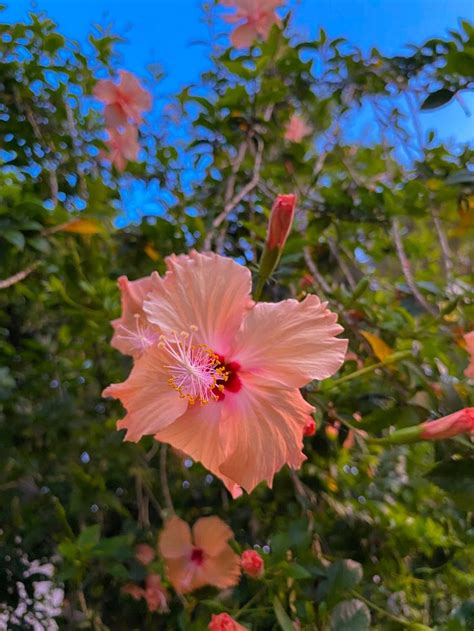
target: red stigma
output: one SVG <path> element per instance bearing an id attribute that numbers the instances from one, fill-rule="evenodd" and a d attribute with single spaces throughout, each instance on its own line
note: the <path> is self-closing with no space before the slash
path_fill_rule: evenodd
<path id="1" fill-rule="evenodd" d="M 215 393 L 217 396 L 219 401 L 224 400 L 226 392 L 237 393 L 241 389 L 242 385 L 241 381 L 238 375 L 238 371 L 240 370 L 240 363 L 232 361 L 226 364 L 225 359 L 222 355 L 218 355 L 219 362 L 223 365 L 225 370 L 228 375 L 227 380 L 223 384 L 225 390 L 221 391 L 216 388 Z"/>
<path id="2" fill-rule="evenodd" d="M 199 566 L 203 565 L 204 557 L 204 553 L 202 549 L 198 548 L 193 548 L 192 552 L 191 553 L 191 561 L 195 564 Z"/>

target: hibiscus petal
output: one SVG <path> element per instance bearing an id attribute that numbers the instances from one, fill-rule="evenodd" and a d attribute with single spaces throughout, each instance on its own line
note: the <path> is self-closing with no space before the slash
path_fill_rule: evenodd
<path id="1" fill-rule="evenodd" d="M 246 48 L 251 46 L 255 40 L 258 34 L 257 29 L 255 25 L 251 23 L 245 23 L 235 29 L 231 34 L 231 42 L 235 48 Z"/>
<path id="2" fill-rule="evenodd" d="M 226 355 L 232 339 L 241 325 L 243 316 L 253 303 L 250 297 L 251 277 L 249 270 L 229 259 L 210 253 L 204 254 L 193 252 L 188 256 L 173 257 L 167 261 L 170 270 L 162 280 L 157 274 L 153 276 L 154 288 L 144 303 L 144 309 L 150 322 L 158 325 L 164 333 L 174 331 L 190 331 L 193 326 L 197 327 L 195 338 L 198 342 L 206 344 L 216 353 Z"/>
<path id="3" fill-rule="evenodd" d="M 289 387 L 301 387 L 313 379 L 322 380 L 334 374 L 344 362 L 348 341 L 335 337 L 344 330 L 337 322 L 337 315 L 328 310 L 325 303 L 321 303 L 317 296 L 311 295 L 301 302 L 294 300 L 288 300 L 277 303 L 259 303 L 247 314 L 236 340 L 230 359 L 239 363 L 244 371 L 248 371 Z"/>
<path id="4" fill-rule="evenodd" d="M 107 128 L 115 128 L 123 126 L 127 124 L 127 118 L 126 114 L 123 109 L 118 103 L 112 103 L 107 105 L 104 112 L 105 122 Z"/>
<path id="5" fill-rule="evenodd" d="M 219 436 L 219 425 L 222 409 L 220 402 L 211 402 L 204 406 L 198 404 L 190 405 L 183 416 L 155 435 L 155 439 L 167 443 L 183 452 L 196 461 L 200 462 L 210 471 L 220 478 L 234 498 L 241 496 L 241 490 L 233 481 L 226 478 L 219 470 L 219 465 L 225 459 Z"/>
<path id="6" fill-rule="evenodd" d="M 233 533 L 229 526 L 219 518 L 215 516 L 199 518 L 195 523 L 192 530 L 194 542 L 197 547 L 202 549 L 207 554 L 214 557 L 220 554 L 227 545 L 227 541 L 233 537 Z"/>
<path id="7" fill-rule="evenodd" d="M 181 397 L 168 383 L 169 376 L 165 370 L 166 358 L 159 347 L 155 346 L 145 352 L 136 362 L 129 377 L 125 382 L 118 384 L 113 384 L 104 390 L 103 395 L 119 399 L 127 410 L 127 416 L 117 423 L 117 429 L 127 429 L 125 440 L 137 442 L 142 436 L 155 433 L 164 428 L 184 413 L 188 404 L 187 399 Z"/>
<path id="8" fill-rule="evenodd" d="M 203 578 L 205 577 L 206 583 L 217 587 L 223 589 L 235 586 L 238 582 L 240 577 L 240 557 L 234 553 L 230 546 L 226 545 L 224 549 L 216 556 L 208 558 L 205 561 L 202 570 Z"/>
<path id="9" fill-rule="evenodd" d="M 252 375 L 241 373 L 242 388 L 235 394 L 228 393 L 222 404 L 225 409 L 222 414 L 221 437 L 225 453 L 229 454 L 220 466 L 220 472 L 250 492 L 256 485 L 265 480 L 271 488 L 274 475 L 285 463 L 294 468 L 299 468 L 305 457 L 301 450 L 303 443 L 303 431 L 307 416 L 315 409 L 305 401 L 297 389 L 288 390 Z"/>
<path id="10" fill-rule="evenodd" d="M 171 516 L 165 523 L 164 527 L 159 536 L 158 543 L 158 548 L 162 557 L 166 559 L 177 559 L 182 557 L 186 557 L 191 553 L 192 547 L 191 529 L 185 521 L 176 516 Z"/>
<path id="11" fill-rule="evenodd" d="M 102 102 L 106 104 L 115 102 L 117 98 L 117 86 L 110 80 L 101 80 L 96 83 L 93 92 L 95 98 Z"/>

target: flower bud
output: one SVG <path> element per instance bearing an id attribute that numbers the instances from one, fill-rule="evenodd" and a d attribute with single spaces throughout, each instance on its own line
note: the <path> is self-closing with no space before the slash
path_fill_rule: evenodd
<path id="1" fill-rule="evenodd" d="M 211 621 L 208 626 L 208 631 L 247 631 L 245 628 L 232 618 L 229 614 L 225 613 L 220 613 L 222 614 L 212 615 Z"/>
<path id="2" fill-rule="evenodd" d="M 296 204 L 296 196 L 293 194 L 278 194 L 271 212 L 267 234 L 266 245 L 269 250 L 276 248 L 280 250 L 283 248 L 290 232 L 294 217 Z"/>
<path id="3" fill-rule="evenodd" d="M 241 556 L 241 566 L 243 571 L 249 576 L 253 578 L 262 578 L 264 571 L 264 560 L 257 551 L 253 550 L 245 550 Z"/>
<path id="4" fill-rule="evenodd" d="M 463 433 L 474 432 L 474 408 L 465 408 L 454 413 L 436 420 L 426 422 L 421 425 L 421 429 L 420 438 L 424 440 L 440 440 L 453 437 Z"/>
<path id="5" fill-rule="evenodd" d="M 145 566 L 149 564 L 154 560 L 155 556 L 155 552 L 153 548 L 147 544 L 138 544 L 135 549 L 135 557 L 141 564 Z"/>
<path id="6" fill-rule="evenodd" d="M 316 425 L 314 420 L 312 416 L 308 416 L 308 417 L 304 426 L 303 432 L 303 436 L 305 437 L 309 437 L 315 435 L 316 431 Z"/>

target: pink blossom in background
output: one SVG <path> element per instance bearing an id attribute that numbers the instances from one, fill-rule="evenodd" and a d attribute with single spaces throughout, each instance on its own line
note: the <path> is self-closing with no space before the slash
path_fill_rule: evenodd
<path id="1" fill-rule="evenodd" d="M 140 147 L 138 141 L 138 132 L 136 128 L 132 126 L 128 126 L 122 131 L 111 129 L 107 130 L 109 138 L 105 141 L 109 151 L 101 156 L 111 162 L 120 172 L 124 171 L 129 161 L 136 161 Z"/>
<path id="2" fill-rule="evenodd" d="M 303 435 L 306 437 L 310 437 L 316 434 L 316 425 L 314 420 L 312 416 L 308 415 L 303 430 Z"/>
<path id="3" fill-rule="evenodd" d="M 470 355 L 469 364 L 465 370 L 464 369 L 464 374 L 466 377 L 474 379 L 474 331 L 471 331 L 463 336 L 466 346 L 467 351 Z"/>
<path id="4" fill-rule="evenodd" d="M 180 518 L 174 516 L 167 520 L 159 538 L 158 545 L 159 551 L 165 562 L 167 575 L 175 590 L 179 593 L 187 593 L 195 590 L 205 585 L 211 585 L 222 589 L 234 586 L 238 583 L 240 575 L 240 564 L 239 557 L 233 551 L 228 542 L 233 536 L 232 530 L 221 520 L 217 517 L 206 517 L 198 519 L 191 530 L 188 524 Z"/>
<path id="5" fill-rule="evenodd" d="M 208 626 L 208 631 L 249 631 L 241 625 L 228 614 L 226 613 L 222 613 L 220 614 L 213 614 L 210 622 Z"/>
<path id="6" fill-rule="evenodd" d="M 148 565 L 154 560 L 155 556 L 155 552 L 153 548 L 147 544 L 138 544 L 135 549 L 135 558 L 143 565 Z"/>
<path id="7" fill-rule="evenodd" d="M 145 589 L 134 583 L 128 583 L 122 587 L 122 593 L 130 595 L 135 600 L 145 599 L 149 612 L 156 612 L 165 613 L 169 612 L 168 603 L 169 596 L 168 592 L 162 583 L 161 577 L 156 574 L 149 574 L 145 580 Z"/>
<path id="8" fill-rule="evenodd" d="M 441 440 L 453 437 L 463 433 L 474 433 L 474 408 L 465 408 L 441 418 L 431 421 L 424 422 L 420 427 L 420 438 L 426 440 Z"/>
<path id="9" fill-rule="evenodd" d="M 111 345 L 124 354 L 137 358 L 148 348 L 158 340 L 159 331 L 149 323 L 143 310 L 143 305 L 145 298 L 152 287 L 151 275 L 134 281 L 129 281 L 125 275 L 118 278 L 118 283 L 121 293 L 122 316 L 111 323 L 114 330 Z"/>
<path id="10" fill-rule="evenodd" d="M 284 4 L 284 0 L 220 0 L 220 4 L 226 7 L 231 7 L 237 11 L 233 14 L 224 16 L 225 20 L 230 23 L 244 22 L 235 28 L 231 35 L 231 43 L 237 48 L 245 48 L 251 46 L 257 37 L 267 38 L 273 25 L 282 23 L 275 11 L 276 8 Z"/>
<path id="11" fill-rule="evenodd" d="M 119 82 L 115 83 L 110 80 L 102 80 L 98 81 L 94 89 L 94 96 L 100 101 L 106 105 L 104 115 L 107 128 L 115 128 L 125 126 L 130 122 L 138 124 L 142 121 L 142 113 L 151 110 L 151 95 L 141 84 L 137 78 L 131 73 L 122 69 L 119 73 Z"/>
<path id="12" fill-rule="evenodd" d="M 293 114 L 290 119 L 286 127 L 284 137 L 287 141 L 298 143 L 302 141 L 304 137 L 308 136 L 312 132 L 312 128 L 297 114 Z"/>
<path id="13" fill-rule="evenodd" d="M 266 244 L 269 250 L 276 248 L 283 249 L 290 232 L 294 218 L 296 206 L 296 195 L 292 194 L 278 194 L 272 208 L 269 220 L 268 231 L 266 240 Z"/>
<path id="14" fill-rule="evenodd" d="M 254 303 L 250 296 L 251 275 L 249 270 L 230 259 L 211 253 L 193 252 L 189 255 L 171 256 L 166 261 L 169 270 L 163 278 L 156 273 L 152 274 L 152 288 L 142 306 L 147 319 L 161 334 L 160 341 L 147 348 L 137 360 L 126 382 L 109 386 L 102 394 L 120 399 L 128 413 L 117 425 L 118 429 L 127 429 L 125 440 L 138 441 L 144 435 L 153 434 L 157 440 L 168 443 L 202 464 L 223 481 L 234 497 L 239 495 L 241 486 L 249 492 L 264 479 L 271 487 L 274 475 L 285 463 L 296 470 L 305 459 L 302 449 L 304 424 L 314 408 L 303 399 L 299 389 L 315 378 L 321 380 L 334 374 L 343 363 L 348 341 L 335 337 L 343 331 L 335 315 L 315 295 L 309 295 L 301 302 L 291 299 L 276 303 Z"/>
<path id="15" fill-rule="evenodd" d="M 146 577 L 145 582 L 144 597 L 146 601 L 148 610 L 151 612 L 156 612 L 165 613 L 169 611 L 168 602 L 169 595 L 166 589 L 162 584 L 160 575 L 155 574 L 151 574 Z"/>
<path id="16" fill-rule="evenodd" d="M 103 395 L 119 398 L 129 413 L 116 427 L 127 430 L 126 439 L 136 441 L 148 434 L 181 450 L 221 478 L 234 496 L 239 494 L 240 485 L 250 492 L 259 482 L 266 480 L 270 486 L 274 475 L 285 463 L 297 469 L 306 457 L 301 453 L 304 423 L 314 409 L 302 397 L 298 389 L 313 379 L 323 379 L 335 373 L 343 362 L 348 341 L 336 337 L 342 330 L 335 315 L 313 294 L 300 302 L 288 300 L 275 304 L 263 303 L 255 304 L 250 297 L 251 277 L 249 270 L 229 259 L 210 253 L 202 254 L 193 251 L 190 255 L 172 256 L 167 259 L 168 271 L 164 279 L 153 273 L 153 287 L 144 302 L 143 309 L 149 322 L 161 332 L 161 341 L 150 346 L 137 360 L 128 381 L 110 386 Z"/>
<path id="17" fill-rule="evenodd" d="M 241 566 L 243 571 L 249 576 L 253 578 L 261 578 L 264 573 L 264 561 L 260 554 L 255 550 L 247 550 L 242 553 L 241 558 Z"/>

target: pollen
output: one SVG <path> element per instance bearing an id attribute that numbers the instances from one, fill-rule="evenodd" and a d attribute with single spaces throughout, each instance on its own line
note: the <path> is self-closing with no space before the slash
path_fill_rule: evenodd
<path id="1" fill-rule="evenodd" d="M 193 338 L 197 329 L 193 324 L 190 328 L 190 333 L 183 331 L 179 333 L 174 332 L 169 336 L 161 336 L 159 346 L 166 351 L 169 363 L 164 366 L 169 372 L 168 384 L 179 393 L 182 398 L 186 398 L 191 405 L 197 402 L 205 406 L 210 401 L 219 399 L 218 393 L 224 389 L 224 383 L 228 378 L 228 374 L 218 355 L 205 345 L 201 344 L 195 344 Z"/>

